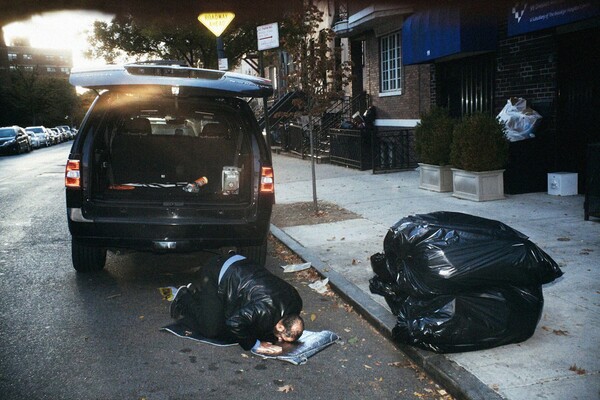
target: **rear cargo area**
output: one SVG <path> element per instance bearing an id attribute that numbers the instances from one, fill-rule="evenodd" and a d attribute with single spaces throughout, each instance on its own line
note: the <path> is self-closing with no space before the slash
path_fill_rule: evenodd
<path id="1" fill-rule="evenodd" d="M 152 107 L 146 107 L 146 101 L 142 98 L 135 99 L 123 98 L 122 112 L 107 114 L 100 124 L 94 143 L 94 160 L 90 170 L 94 188 L 92 198 L 104 200 L 121 199 L 126 200 L 175 201 L 180 202 L 213 201 L 242 203 L 250 201 L 254 184 L 252 180 L 252 136 L 234 109 L 224 105 L 215 105 L 192 99 L 176 100 L 168 99 L 152 100 Z"/>

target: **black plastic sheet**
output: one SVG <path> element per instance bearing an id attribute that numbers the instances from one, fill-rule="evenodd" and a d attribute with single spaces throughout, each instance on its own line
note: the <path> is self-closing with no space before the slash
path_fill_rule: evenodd
<path id="1" fill-rule="evenodd" d="M 424 214 L 406 217 L 393 226 L 384 239 L 384 248 L 388 277 L 392 277 L 404 292 L 416 296 L 430 296 L 455 293 L 476 288 L 507 285 L 539 285 L 551 282 L 563 274 L 553 259 L 521 233 L 500 222 L 455 212 L 436 212 L 429 214 Z"/>
<path id="2" fill-rule="evenodd" d="M 543 296 L 541 286 L 526 288 L 510 286 L 502 288 L 496 288 L 453 295 L 443 295 L 432 298 L 424 299 L 409 297 L 403 302 L 397 314 L 397 323 L 393 331 L 393 338 L 398 341 L 441 353 L 460 352 L 486 349 L 506 344 L 522 342 L 532 336 L 541 316 L 543 305 Z"/>
<path id="3" fill-rule="evenodd" d="M 525 340 L 533 335 L 543 308 L 542 284 L 550 283 L 563 274 L 556 262 L 523 234 L 501 222 L 460 213 L 442 211 L 403 218 L 391 228 L 384 240 L 384 254 L 378 253 L 371 256 L 371 265 L 375 275 L 370 281 L 370 292 L 383 296 L 397 318 L 393 334 L 395 340 L 438 352 L 456 352 L 483 349 Z"/>

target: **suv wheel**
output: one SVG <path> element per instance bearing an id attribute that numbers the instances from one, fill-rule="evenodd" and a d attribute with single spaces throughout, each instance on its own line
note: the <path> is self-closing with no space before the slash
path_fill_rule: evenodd
<path id="1" fill-rule="evenodd" d="M 267 244 L 265 240 L 264 244 L 257 246 L 248 246 L 239 248 L 239 253 L 249 259 L 255 262 L 264 268 L 266 262 Z"/>
<path id="2" fill-rule="evenodd" d="M 72 239 L 72 261 L 74 269 L 79 272 L 90 272 L 99 271 L 103 269 L 105 265 L 107 250 L 103 248 L 88 246 L 79 243 L 74 239 Z"/>

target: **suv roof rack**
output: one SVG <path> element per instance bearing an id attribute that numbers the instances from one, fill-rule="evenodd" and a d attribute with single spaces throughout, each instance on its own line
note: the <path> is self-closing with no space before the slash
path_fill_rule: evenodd
<path id="1" fill-rule="evenodd" d="M 203 91 L 207 95 L 229 97 L 267 97 L 273 94 L 273 89 L 271 81 L 267 79 L 243 74 L 168 64 L 170 61 L 158 64 L 154 62 L 135 63 L 82 68 L 72 68 L 69 82 L 73 85 L 96 90 L 146 86 L 173 86 L 194 88 Z"/>
<path id="2" fill-rule="evenodd" d="M 129 64 L 139 65 L 161 65 L 186 67 L 190 66 L 184 61 L 180 60 L 148 60 L 144 61 L 138 61 Z"/>

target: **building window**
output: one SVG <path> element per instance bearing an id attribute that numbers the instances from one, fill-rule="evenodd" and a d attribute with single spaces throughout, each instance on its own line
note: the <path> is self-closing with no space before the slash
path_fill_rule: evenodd
<path id="1" fill-rule="evenodd" d="M 28 71 L 33 71 L 33 66 L 29 65 L 26 65 L 22 67 L 25 69 L 23 70 Z"/>
<path id="2" fill-rule="evenodd" d="M 8 59 L 9 61 L 13 61 L 17 60 L 17 54 L 15 53 L 8 53 Z"/>
<path id="3" fill-rule="evenodd" d="M 54 67 L 47 67 L 46 70 L 47 68 L 47 72 L 56 72 L 56 68 Z"/>
<path id="4" fill-rule="evenodd" d="M 68 67 L 61 67 L 60 70 L 62 73 L 69 74 L 69 72 L 70 72 Z"/>
<path id="5" fill-rule="evenodd" d="M 54 61 L 55 57 L 52 55 L 47 55 L 45 56 L 46 60 L 47 61 Z"/>
<path id="6" fill-rule="evenodd" d="M 30 54 L 25 54 L 24 52 L 23 57 L 23 59 L 26 60 L 33 60 L 33 56 Z"/>
<path id="7" fill-rule="evenodd" d="M 386 95 L 387 94 L 401 94 L 402 84 L 401 38 L 400 32 L 397 32 L 380 38 L 380 75 L 381 79 L 380 84 L 380 94 Z"/>

